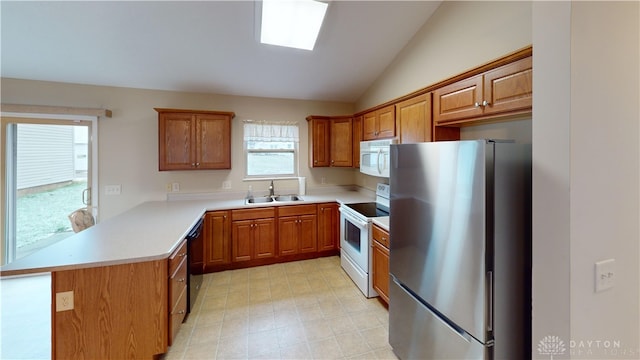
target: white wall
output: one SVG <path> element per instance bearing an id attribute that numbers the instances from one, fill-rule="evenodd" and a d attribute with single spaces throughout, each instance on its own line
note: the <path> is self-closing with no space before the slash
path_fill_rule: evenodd
<path id="1" fill-rule="evenodd" d="M 306 116 L 313 114 L 320 115 L 341 115 L 354 113 L 353 104 L 310 101 L 303 101 L 147 90 L 20 80 L 3 78 L 1 83 L 2 103 L 105 108 L 113 110 L 113 117 L 99 120 L 99 148 L 100 218 L 104 220 L 145 201 L 166 199 L 166 184 L 173 182 L 180 182 L 180 191 L 184 193 L 203 192 L 224 192 L 245 194 L 250 183 L 255 191 L 267 190 L 268 182 L 245 182 L 242 137 L 242 123 L 243 119 L 297 121 L 300 126 L 300 175 L 307 177 L 307 188 L 322 187 L 321 179 L 325 177 L 326 185 L 354 184 L 355 169 L 308 169 L 308 132 Z M 232 123 L 232 170 L 182 171 L 158 172 L 158 128 L 156 107 L 234 111 L 236 116 Z M 104 195 L 104 185 L 122 184 L 122 195 Z M 281 180 L 275 182 L 276 189 L 297 189 L 297 181 Z M 232 181 L 232 189 L 223 191 L 221 183 L 226 180 Z"/>
<path id="2" fill-rule="evenodd" d="M 532 222 L 533 292 L 533 358 L 548 359 L 550 355 L 537 353 L 537 345 L 546 337 L 559 337 L 566 345 L 565 349 L 568 356 L 571 323 L 570 310 L 570 279 L 571 271 L 569 238 L 570 234 L 570 131 L 569 120 L 571 111 L 570 106 L 570 13 L 571 7 L 569 2 L 536 2 L 533 6 L 533 41 L 534 51 L 533 64 L 534 88 L 532 132 L 533 136 L 533 214 Z M 556 353 L 553 358 L 559 358 L 560 353 Z"/>
<path id="3" fill-rule="evenodd" d="M 534 3 L 534 109 L 533 130 L 534 152 L 534 310 L 534 358 L 548 359 L 549 355 L 537 354 L 535 346 L 547 336 L 560 336 L 566 345 L 566 355 L 553 358 L 634 359 L 640 357 L 639 288 L 640 272 L 639 267 L 640 165 L 639 133 L 640 71 L 639 2 L 561 2 L 563 3 Z M 615 288 L 600 293 L 594 293 L 594 262 L 611 258 L 616 260 Z"/>
<path id="4" fill-rule="evenodd" d="M 571 6 L 571 99 L 570 140 L 571 177 L 570 186 L 571 310 L 571 339 L 577 342 L 592 339 L 620 341 L 622 350 L 635 350 L 628 358 L 640 358 L 639 328 L 640 324 L 638 282 L 640 272 L 638 255 L 640 235 L 638 219 L 640 212 L 640 179 L 638 163 L 640 159 L 640 110 L 640 2 L 573 2 Z M 594 263 L 606 259 L 616 259 L 615 288 L 604 292 L 594 293 Z M 592 358 L 615 357 L 604 348 L 574 348 L 575 358 Z M 586 350 L 593 350 L 592 356 Z"/>

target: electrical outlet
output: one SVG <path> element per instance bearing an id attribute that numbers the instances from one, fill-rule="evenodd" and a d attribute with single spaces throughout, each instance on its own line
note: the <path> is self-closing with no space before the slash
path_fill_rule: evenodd
<path id="1" fill-rule="evenodd" d="M 74 291 L 67 291 L 65 292 L 56 293 L 56 312 L 66 311 L 74 309 Z"/>
<path id="2" fill-rule="evenodd" d="M 174 192 L 179 192 L 180 190 L 180 184 L 176 182 L 175 182 L 171 184 L 171 191 Z"/>
<path id="3" fill-rule="evenodd" d="M 321 184 L 326 184 L 326 178 L 325 177 L 321 177 Z"/>
<path id="4" fill-rule="evenodd" d="M 120 195 L 121 193 L 121 185 L 106 185 L 105 188 L 105 195 Z"/>
<path id="5" fill-rule="evenodd" d="M 231 189 L 231 181 L 226 180 L 228 181 L 223 181 L 222 186 L 223 189 Z"/>
<path id="6" fill-rule="evenodd" d="M 600 292 L 613 287 L 614 286 L 615 272 L 615 259 L 609 259 L 601 261 L 595 263 L 595 291 Z"/>

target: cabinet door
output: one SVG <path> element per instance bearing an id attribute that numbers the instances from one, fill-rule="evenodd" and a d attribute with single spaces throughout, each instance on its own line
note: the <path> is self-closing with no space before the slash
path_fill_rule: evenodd
<path id="1" fill-rule="evenodd" d="M 205 269 L 212 266 L 225 264 L 229 263 L 231 259 L 230 240 L 230 220 L 228 211 L 215 211 L 213 212 L 208 212 L 205 217 L 204 234 L 204 255 Z"/>
<path id="2" fill-rule="evenodd" d="M 353 119 L 353 168 L 360 168 L 360 141 L 362 141 L 362 134 L 363 130 L 362 123 L 363 116 L 358 116 Z"/>
<path id="3" fill-rule="evenodd" d="M 308 123 L 309 127 L 309 139 L 310 147 L 309 152 L 310 156 L 309 167 L 326 167 L 330 166 L 330 121 L 326 119 L 313 119 Z"/>
<path id="4" fill-rule="evenodd" d="M 390 278 L 389 273 L 389 250 L 376 241 L 373 241 L 372 250 L 372 258 L 373 286 L 383 300 L 388 303 L 389 301 L 389 282 Z"/>
<path id="5" fill-rule="evenodd" d="M 308 252 L 317 252 L 317 215 L 304 215 L 298 217 L 298 230 L 299 228 L 298 237 L 298 244 L 299 252 L 303 253 Z"/>
<path id="6" fill-rule="evenodd" d="M 264 219 L 254 220 L 253 237 L 253 259 L 259 259 L 275 257 L 275 219 L 271 218 L 272 219 Z"/>
<path id="7" fill-rule="evenodd" d="M 199 169 L 231 169 L 231 130 L 230 117 L 224 115 L 210 114 L 201 114 L 197 116 L 196 136 L 199 145 L 196 149 L 196 167 Z"/>
<path id="8" fill-rule="evenodd" d="M 476 106 L 476 104 L 481 104 L 483 100 L 483 75 L 478 75 L 473 77 L 459 81 L 435 90 L 433 93 L 433 120 L 436 124 L 440 124 L 482 115 L 483 111 L 482 106 Z"/>
<path id="9" fill-rule="evenodd" d="M 381 139 L 386 138 L 393 138 L 395 135 L 395 105 L 391 105 L 384 108 L 377 110 L 377 114 L 378 128 L 377 138 Z"/>
<path id="10" fill-rule="evenodd" d="M 339 118 L 337 119 L 331 119 L 330 137 L 331 149 L 331 166 L 338 167 L 352 167 L 353 163 L 352 128 L 352 118 Z"/>
<path id="11" fill-rule="evenodd" d="M 362 119 L 363 135 L 363 141 L 372 140 L 376 139 L 378 130 L 377 117 L 376 112 L 372 111 L 363 115 Z"/>
<path id="12" fill-rule="evenodd" d="M 396 122 L 398 127 L 399 139 L 399 143 L 409 143 L 426 142 L 432 140 L 431 131 L 432 126 L 431 119 L 431 93 L 427 93 L 399 103 L 396 106 Z"/>
<path id="13" fill-rule="evenodd" d="M 484 82 L 484 98 L 489 104 L 483 108 L 485 115 L 489 114 L 518 111 L 519 110 L 530 111 L 532 107 L 532 58 L 528 57 L 492 70 L 485 73 Z"/>
<path id="14" fill-rule="evenodd" d="M 280 217 L 278 226 L 279 240 L 279 255 L 290 255 L 298 253 L 298 216 L 289 216 L 287 217 Z"/>
<path id="15" fill-rule="evenodd" d="M 195 165 L 196 147 L 194 139 L 195 133 L 195 121 L 191 114 L 183 113 L 163 113 L 159 115 L 159 170 L 178 170 L 193 169 Z"/>
<path id="16" fill-rule="evenodd" d="M 241 220 L 239 221 L 233 221 L 232 228 L 232 261 L 237 262 L 251 260 L 252 256 L 253 242 L 253 233 L 254 225 L 252 220 Z"/>
<path id="17" fill-rule="evenodd" d="M 338 203 L 324 203 L 318 205 L 318 251 L 334 250 L 338 248 L 339 228 L 339 220 Z"/>

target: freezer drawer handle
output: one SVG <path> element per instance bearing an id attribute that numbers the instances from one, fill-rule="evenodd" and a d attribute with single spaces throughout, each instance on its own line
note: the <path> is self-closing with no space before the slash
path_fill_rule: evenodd
<path id="1" fill-rule="evenodd" d="M 410 295 L 415 300 L 421 305 L 425 307 L 427 311 L 431 312 L 433 316 L 458 335 L 464 340 L 471 343 L 473 337 L 465 331 L 459 327 L 454 324 L 447 318 L 441 313 L 427 303 L 416 294 L 401 283 L 393 276 L 393 282 Z"/>

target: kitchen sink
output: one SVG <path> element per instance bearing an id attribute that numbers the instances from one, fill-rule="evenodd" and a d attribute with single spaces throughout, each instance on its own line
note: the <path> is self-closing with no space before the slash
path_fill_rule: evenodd
<path id="1" fill-rule="evenodd" d="M 258 204 L 276 202 L 301 201 L 304 199 L 297 195 L 278 195 L 276 196 L 271 196 L 253 197 L 245 199 L 245 204 Z"/>
<path id="2" fill-rule="evenodd" d="M 302 200 L 302 198 L 296 195 L 279 195 L 274 198 L 276 202 L 277 201 L 298 201 Z"/>
<path id="3" fill-rule="evenodd" d="M 245 200 L 247 204 L 267 203 L 272 202 L 274 201 L 273 197 L 272 197 L 266 196 L 268 197 L 256 197 L 248 198 Z"/>

